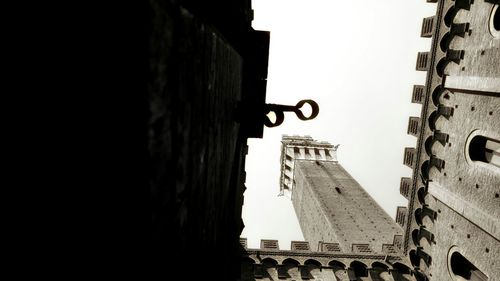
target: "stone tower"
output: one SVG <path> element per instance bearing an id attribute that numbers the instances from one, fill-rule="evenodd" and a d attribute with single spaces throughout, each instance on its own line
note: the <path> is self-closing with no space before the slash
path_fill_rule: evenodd
<path id="1" fill-rule="evenodd" d="M 312 249 L 320 251 L 326 243 L 336 245 L 344 252 L 368 252 L 372 250 L 381 251 L 382 244 L 392 244 L 396 235 L 402 235 L 402 228 L 388 215 L 381 208 L 349 173 L 338 163 L 336 155 L 337 147 L 326 142 L 318 142 L 307 136 L 283 136 L 281 152 L 281 176 L 280 185 L 281 193 L 290 195 L 300 226 L 306 241 L 310 243 Z"/>
<path id="2" fill-rule="evenodd" d="M 280 184 L 281 194 L 290 196 L 303 233 L 306 241 L 291 241 L 290 250 L 280 250 L 278 240 L 269 239 L 261 240 L 261 246 L 257 249 L 248 248 L 245 237 L 240 240 L 244 250 L 242 254 L 241 281 L 270 280 L 284 280 L 389 281 L 416 281 L 409 266 L 410 260 L 401 252 L 402 238 L 402 228 L 390 218 L 337 161 L 336 153 L 337 147 L 326 142 L 318 142 L 307 136 L 283 136 L 281 151 L 281 177 Z M 403 225 L 406 208 L 398 208 L 398 216 Z"/>

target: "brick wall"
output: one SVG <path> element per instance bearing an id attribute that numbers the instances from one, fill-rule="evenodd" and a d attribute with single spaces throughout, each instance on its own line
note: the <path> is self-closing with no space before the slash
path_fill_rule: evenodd
<path id="1" fill-rule="evenodd" d="M 369 244 L 374 251 L 381 252 L 383 244 L 392 244 L 394 235 L 402 233 L 401 227 L 381 209 L 378 205 L 349 174 L 339 163 L 319 161 L 296 160 L 295 167 L 295 188 L 292 194 L 292 199 L 304 237 L 315 249 L 320 241 L 324 242 L 339 243 L 343 251 L 349 251 L 352 244 Z"/>

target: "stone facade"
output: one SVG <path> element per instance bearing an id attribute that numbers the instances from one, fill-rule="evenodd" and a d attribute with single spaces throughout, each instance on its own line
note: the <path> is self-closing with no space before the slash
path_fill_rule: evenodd
<path id="1" fill-rule="evenodd" d="M 304 236 L 307 241 L 292 241 L 290 251 L 280 250 L 277 240 L 262 240 L 260 249 L 246 249 L 242 265 L 242 280 L 273 280 L 277 279 L 296 280 L 316 279 L 321 280 L 415 280 L 409 267 L 409 260 L 401 253 L 402 227 L 389 217 L 344 168 L 337 162 L 336 151 L 338 147 L 325 142 L 318 142 L 307 136 L 283 136 L 282 144 L 280 189 L 282 193 L 286 193 L 290 196 Z M 398 208 L 399 218 L 404 212 L 405 208 Z M 246 248 L 246 240 L 242 238 L 242 244 Z"/>
<path id="2" fill-rule="evenodd" d="M 147 93 L 145 97 L 148 113 L 145 119 L 148 161 L 142 165 L 148 170 L 147 181 L 151 196 L 152 224 L 152 252 L 155 263 L 152 270 L 163 279 L 172 278 L 172 272 L 189 272 L 194 266 L 190 261 L 194 253 L 213 253 L 217 258 L 203 259 L 185 279 L 199 280 L 207 278 L 207 272 L 221 264 L 227 267 L 217 274 L 219 280 L 236 280 L 239 275 L 240 234 L 243 227 L 241 216 L 245 177 L 244 169 L 248 137 L 261 137 L 263 123 L 259 118 L 260 110 L 254 110 L 255 116 L 250 109 L 263 107 L 265 99 L 265 80 L 267 73 L 267 57 L 269 33 L 251 29 L 252 12 L 249 0 L 235 1 L 230 0 L 212 1 L 153 1 L 148 2 L 148 75 Z M 246 116 L 241 116 L 242 109 L 249 109 Z"/>
<path id="3" fill-rule="evenodd" d="M 411 178 L 402 178 L 400 189 L 403 196 L 408 199 L 408 207 L 398 207 L 397 220 L 404 228 L 404 238 L 395 235 L 393 243 L 381 246 L 386 254 L 392 250 L 398 263 L 383 261 L 375 263 L 376 259 L 367 260 L 362 251 L 368 244 L 351 246 L 359 252 L 346 254 L 346 246 L 329 224 L 329 220 L 322 212 L 329 209 L 322 203 L 321 196 L 341 196 L 342 190 L 335 176 L 331 181 L 322 176 L 323 171 L 341 169 L 334 156 L 328 160 L 314 149 L 283 149 L 281 190 L 289 191 L 306 239 L 319 245 L 310 247 L 311 251 L 301 250 L 281 251 L 266 249 L 249 249 L 242 265 L 242 280 L 271 279 L 374 280 L 497 280 L 500 275 L 500 202 L 500 73 L 500 0 L 442 0 L 429 2 L 437 3 L 436 15 L 423 19 L 421 36 L 432 40 L 431 50 L 417 53 L 416 71 L 427 71 L 426 85 L 415 85 L 411 101 L 423 105 L 420 117 L 410 116 L 407 133 L 417 137 L 417 147 L 405 149 L 403 163 L 414 171 Z M 321 182 L 328 182 L 334 185 L 332 190 L 322 193 Z M 327 239 L 339 242 L 319 243 L 325 239 L 321 230 L 326 230 Z M 386 274 L 370 274 L 384 266 Z M 413 269 L 404 268 L 408 261 Z M 299 155 L 292 166 L 294 155 Z M 310 138 L 301 141 L 313 142 Z"/>
<path id="4" fill-rule="evenodd" d="M 422 105 L 422 115 L 409 117 L 408 133 L 417 137 L 417 147 L 406 149 L 404 163 L 413 170 L 413 177 L 401 180 L 401 192 L 408 200 L 406 216 L 403 208 L 398 209 L 398 222 L 404 225 L 404 235 L 390 235 L 392 226 L 381 215 L 376 217 L 387 232 L 380 241 L 369 241 L 377 232 L 363 219 L 345 211 L 339 230 L 332 227 L 333 220 L 321 216 L 329 211 L 325 202 L 348 194 L 356 200 L 342 203 L 350 210 L 356 209 L 361 200 L 372 200 L 356 187 L 353 193 L 346 192 L 346 186 L 358 186 L 336 161 L 335 146 L 305 138 L 297 141 L 310 143 L 283 152 L 281 187 L 283 193 L 290 192 L 303 229 L 331 232 L 325 236 L 305 235 L 313 242 L 294 241 L 290 251 L 279 250 L 277 241 L 263 241 L 261 249 L 246 249 L 237 242 L 243 225 L 241 215 L 245 176 L 244 167 L 247 137 L 262 137 L 262 118 L 251 114 L 261 111 L 265 103 L 269 33 L 253 31 L 251 1 L 152 0 L 143 4 L 145 20 L 137 19 L 128 27 L 121 18 L 116 25 L 97 24 L 99 30 L 122 30 L 117 44 L 100 44 L 105 49 L 97 51 L 104 59 L 92 60 L 92 73 L 100 72 L 101 77 L 91 79 L 84 73 L 85 80 L 69 83 L 67 89 L 81 88 L 81 97 L 98 89 L 104 93 L 91 101 L 82 113 L 86 122 L 71 124 L 79 130 L 75 138 L 83 138 L 79 144 L 64 150 L 72 159 L 62 165 L 85 173 L 75 175 L 57 170 L 57 176 L 68 174 L 68 182 L 87 178 L 83 190 L 100 183 L 92 198 L 103 198 L 103 186 L 114 186 L 108 197 L 129 206 L 133 200 L 120 200 L 120 194 L 129 193 L 136 197 L 137 193 L 124 190 L 123 186 L 132 183 L 150 190 L 154 265 L 152 270 L 160 273 L 162 279 L 171 277 L 171 270 L 184 273 L 187 280 L 216 279 L 211 273 L 217 271 L 217 280 L 289 279 L 361 280 L 497 280 L 500 273 L 499 217 L 500 181 L 498 145 L 500 138 L 500 32 L 498 0 L 426 0 L 437 7 L 436 15 L 423 19 L 421 36 L 433 41 L 431 49 L 418 54 L 416 69 L 427 72 L 426 84 L 414 86 L 412 101 Z M 129 217 L 122 217 L 123 228 L 106 237 L 102 228 L 80 240 L 82 250 L 96 241 L 116 245 L 116 255 L 127 261 L 128 243 L 115 242 L 132 228 Z M 117 224 L 119 208 L 115 208 L 111 216 L 96 215 L 94 219 L 74 219 L 56 221 L 59 226 L 75 220 L 80 233 L 82 223 L 105 216 L 103 226 Z M 74 147 L 101 148 L 103 153 L 73 155 Z M 94 163 L 92 169 L 76 169 L 70 164 L 77 161 Z M 343 184 L 315 189 L 313 185 L 330 183 L 328 171 L 336 171 L 331 183 Z M 108 266 L 109 255 L 86 249 Z M 96 107 L 104 112 L 93 123 L 85 117 L 96 113 Z M 211 254 L 194 265 L 192 257 L 200 253 Z M 130 41 L 138 41 L 146 47 L 132 48 Z M 70 73 L 80 65 L 74 63 L 71 68 L 60 68 Z M 122 94 L 131 88 L 134 94 L 128 99 Z M 140 142 L 131 141 L 130 135 L 139 136 Z M 349 228 L 353 238 L 344 239 Z M 109 108 L 117 108 L 117 113 L 109 114 Z M 131 61 L 137 62 L 138 68 L 129 66 Z M 134 33 L 132 27 L 145 27 Z M 53 131 L 66 131 L 62 125 Z M 244 248 L 241 266 L 238 258 Z M 137 12 L 134 7 L 129 9 L 131 15 Z M 104 88 L 100 80 L 109 81 Z M 53 245 L 44 240 L 38 244 Z"/>
<path id="5" fill-rule="evenodd" d="M 405 264 L 404 259 L 399 253 L 343 253 L 339 251 L 329 251 L 328 247 L 320 251 L 311 251 L 303 248 L 298 250 L 297 244 L 303 246 L 309 242 L 303 242 L 291 241 L 291 250 L 278 250 L 279 246 L 275 240 L 263 240 L 260 249 L 246 249 L 246 254 L 242 261 L 241 269 L 242 275 L 241 281 L 256 280 L 333 280 L 348 281 L 352 280 L 397 281 L 402 281 L 415 280 L 411 273 L 411 269 Z M 274 241 L 275 244 L 270 247 L 264 247 L 268 241 Z M 241 244 L 246 246 L 246 239 L 242 238 Z"/>
<path id="6" fill-rule="evenodd" d="M 417 70 L 427 70 L 426 84 L 421 92 L 422 111 L 418 123 L 411 117 L 408 132 L 419 139 L 411 161 L 405 156 L 404 162 L 414 170 L 412 180 L 402 180 L 402 194 L 409 199 L 404 245 L 404 250 L 409 256 L 419 280 L 498 280 L 500 273 L 500 160 L 500 16 L 499 1 L 480 0 L 476 1 L 442 0 L 437 2 L 437 11 L 435 17 L 423 19 L 422 37 L 432 37 L 432 44 L 424 68 L 420 53 L 417 60 Z"/>

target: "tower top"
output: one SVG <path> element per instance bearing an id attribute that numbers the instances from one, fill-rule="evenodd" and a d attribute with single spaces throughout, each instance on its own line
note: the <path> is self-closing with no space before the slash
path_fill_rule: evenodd
<path id="1" fill-rule="evenodd" d="M 293 180 L 295 161 L 296 160 L 337 162 L 337 156 L 336 152 L 339 145 L 333 145 L 328 142 L 322 141 L 321 142 L 314 140 L 311 136 L 305 135 L 306 136 L 292 135 L 282 135 L 281 158 L 280 192 L 283 194 L 284 190 L 292 191 L 293 187 Z"/>
<path id="2" fill-rule="evenodd" d="M 282 135 L 282 144 L 285 144 L 289 146 L 298 146 L 314 148 L 335 148 L 339 146 L 337 145 L 335 146 L 330 144 L 329 142 L 323 141 L 320 142 L 313 139 L 311 136 L 307 135 L 303 136 L 295 135 Z"/>

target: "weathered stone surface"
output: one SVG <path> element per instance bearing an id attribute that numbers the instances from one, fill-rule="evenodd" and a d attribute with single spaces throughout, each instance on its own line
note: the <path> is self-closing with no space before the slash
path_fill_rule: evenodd
<path id="1" fill-rule="evenodd" d="M 493 163 L 475 157 L 486 152 L 484 142 L 482 147 L 478 144 L 477 137 L 484 137 L 490 140 L 488 147 L 495 147 L 496 140 L 500 139 L 500 121 L 497 117 L 500 113 L 500 41 L 497 37 L 497 31 L 492 29 L 492 20 L 498 6 L 489 1 L 443 1 L 438 2 L 427 76 L 425 99 L 423 103 L 414 170 L 408 208 L 408 221 L 405 230 L 405 251 L 409 255 L 417 275 L 424 275 L 431 280 L 446 280 L 458 274 L 466 279 L 468 273 L 483 274 L 492 280 L 500 275 L 499 267 L 496 263 L 500 249 L 500 222 L 499 218 L 500 168 Z M 474 266 L 469 267 L 450 258 L 453 253 L 454 248 Z M 490 150 L 488 159 L 496 154 Z M 466 273 L 458 273 L 457 267 Z"/>
<path id="2" fill-rule="evenodd" d="M 292 201 L 305 238 L 316 248 L 319 241 L 338 243 L 345 252 L 351 251 L 351 244 L 369 244 L 374 251 L 380 252 L 383 244 L 392 243 L 394 235 L 402 233 L 401 229 L 378 205 L 347 172 L 339 163 L 308 161 L 300 160 L 295 163 L 296 170 L 295 179 L 296 183 L 292 196 Z"/>
<path id="3" fill-rule="evenodd" d="M 276 240 L 261 240 L 261 249 L 244 249 L 242 265 L 242 280 L 253 280 L 257 279 L 272 280 L 280 279 L 293 280 L 317 279 L 324 280 L 416 280 L 410 276 L 409 261 L 402 255 L 400 241 L 402 230 L 395 221 L 390 218 L 337 161 L 336 156 L 337 147 L 325 142 L 318 142 L 307 136 L 283 136 L 281 154 L 282 181 L 280 188 L 282 192 L 291 192 L 292 202 L 302 230 L 307 242 L 292 241 L 291 250 L 279 250 Z M 402 276 L 390 275 L 391 270 L 406 274 L 408 278 Z M 247 240 L 243 240 L 244 246 Z"/>
<path id="4" fill-rule="evenodd" d="M 404 264 L 404 259 L 399 256 L 399 254 L 393 255 L 366 253 L 325 253 L 313 251 L 309 252 L 280 250 L 281 251 L 273 251 L 262 249 L 248 249 L 242 260 L 242 275 L 241 280 L 304 280 L 308 279 L 321 280 L 383 280 L 412 281 L 416 278 L 409 273 L 410 268 Z M 349 276 L 353 276 L 360 279 L 349 279 Z"/>

